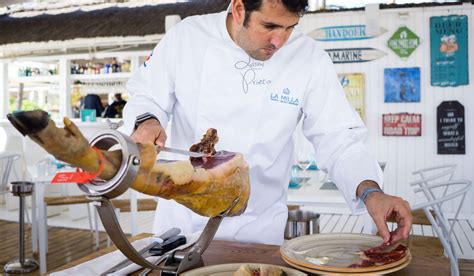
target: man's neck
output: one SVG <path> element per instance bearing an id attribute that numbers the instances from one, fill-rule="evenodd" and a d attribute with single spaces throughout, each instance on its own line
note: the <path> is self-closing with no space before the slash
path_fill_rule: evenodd
<path id="1" fill-rule="evenodd" d="M 230 13 L 228 13 L 226 19 L 226 28 L 229 35 L 234 42 L 235 42 L 234 36 L 235 38 L 235 33 L 233 25 L 234 24 L 232 14 Z"/>

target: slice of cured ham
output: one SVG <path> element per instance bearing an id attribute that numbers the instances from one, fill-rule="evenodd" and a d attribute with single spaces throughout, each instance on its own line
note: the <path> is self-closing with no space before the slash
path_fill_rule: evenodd
<path id="1" fill-rule="evenodd" d="M 380 246 L 366 250 L 362 252 L 359 252 L 361 258 L 361 262 L 353 264 L 348 267 L 353 268 L 361 268 L 384 265 L 395 262 L 402 259 L 406 256 L 407 252 L 407 247 L 401 244 L 395 247 L 387 246 Z"/>
<path id="2" fill-rule="evenodd" d="M 238 196 L 240 201 L 231 209 L 228 215 L 239 215 L 245 210 L 250 193 L 249 183 L 248 166 L 244 160 L 242 154 L 229 152 L 215 152 L 214 147 L 218 140 L 216 130 L 210 129 L 198 146 L 193 146 L 192 150 L 205 152 L 213 155 L 204 159 L 195 159 L 191 161 L 178 161 L 156 162 L 157 153 L 154 144 L 137 144 L 140 152 L 140 170 L 131 188 L 146 194 L 174 200 L 201 215 L 210 217 L 215 216 L 227 210 Z M 38 110 L 8 114 L 7 117 L 14 126 L 24 135 L 28 136 L 56 158 L 93 174 L 99 172 L 100 166 L 100 154 L 92 148 L 74 123 L 69 118 L 64 118 L 64 128 L 58 128 L 45 111 Z M 104 168 L 98 177 L 107 180 L 111 179 L 117 172 L 120 166 L 122 157 L 120 151 L 100 151 L 104 157 Z"/>

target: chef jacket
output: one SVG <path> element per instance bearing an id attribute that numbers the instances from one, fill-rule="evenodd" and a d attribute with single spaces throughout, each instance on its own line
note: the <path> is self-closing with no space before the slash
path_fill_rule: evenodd
<path id="1" fill-rule="evenodd" d="M 219 141 L 216 149 L 242 153 L 249 166 L 250 182 L 250 197 L 246 211 L 240 216 L 224 218 L 215 237 L 219 239 L 282 245 L 287 217 L 287 194 L 294 149 L 293 133 L 299 121 L 303 119 L 302 132 L 314 147 L 318 166 L 329 173 L 355 215 L 365 211 L 364 205 L 356 196 L 356 188 L 364 180 L 372 180 L 382 185 L 382 171 L 364 144 L 367 131 L 360 118 L 347 101 L 329 56 L 312 39 L 295 29 L 284 46 L 267 61 L 254 60 L 232 40 L 226 28 L 227 10 L 222 13 L 188 17 L 171 29 L 158 44 L 148 58 L 126 84 L 131 97 L 124 110 L 125 124 L 123 130 L 131 135 L 136 117 L 146 112 L 155 114 L 165 129 L 171 117 L 172 123 L 169 145 L 175 148 L 187 149 L 191 145 L 199 141 L 208 128 L 218 129 Z M 162 232 L 172 227 L 179 227 L 185 233 L 194 233 L 203 229 L 208 218 L 200 216 L 183 206 L 171 200 L 159 199 L 155 217 L 154 232 Z"/>

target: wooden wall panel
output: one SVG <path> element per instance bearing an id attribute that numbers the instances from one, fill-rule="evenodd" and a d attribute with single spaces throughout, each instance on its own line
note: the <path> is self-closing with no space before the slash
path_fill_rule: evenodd
<path id="1" fill-rule="evenodd" d="M 364 74 L 366 91 L 365 101 L 366 123 L 369 130 L 368 143 L 370 148 L 379 160 L 388 162 L 384 173 L 385 191 L 408 199 L 413 204 L 425 201 L 422 195 L 415 195 L 409 184 L 414 178 L 411 173 L 415 170 L 427 167 L 451 163 L 459 165 L 454 178 L 474 180 L 474 73 L 474 10 L 471 4 L 460 6 L 401 9 L 385 9 L 380 11 L 380 25 L 389 31 L 374 39 L 362 40 L 327 42 L 318 42 L 325 49 L 338 48 L 371 47 L 386 52 L 386 56 L 374 61 L 362 63 L 336 64 L 336 72 L 341 73 L 355 73 L 360 72 Z M 469 56 L 469 65 L 470 85 L 442 88 L 430 86 L 430 37 L 429 21 L 431 16 L 462 14 L 468 16 Z M 436 108 L 442 101 L 457 100 L 465 106 L 466 146 L 466 155 L 437 155 L 436 114 Z M 384 68 L 420 67 L 421 75 L 420 81 L 421 93 L 421 103 L 384 103 Z M 422 137 L 382 137 L 382 114 L 400 112 L 418 113 L 422 114 Z M 300 27 L 304 33 L 318 28 L 330 26 L 365 24 L 365 15 L 363 10 L 355 12 L 345 12 L 314 14 L 307 15 L 301 20 Z M 387 41 L 398 28 L 405 25 L 420 37 L 421 44 L 406 61 L 401 59 L 387 46 Z M 474 189 L 471 189 L 462 211 L 462 216 L 472 219 L 474 215 Z M 453 203 L 445 205 L 445 211 L 449 213 L 453 212 Z"/>

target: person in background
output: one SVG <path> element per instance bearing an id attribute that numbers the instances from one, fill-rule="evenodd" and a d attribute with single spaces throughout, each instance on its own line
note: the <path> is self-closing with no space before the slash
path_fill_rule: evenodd
<path id="1" fill-rule="evenodd" d="M 97 94 L 87 94 L 84 99 L 83 102 L 83 109 L 92 109 L 96 110 L 96 117 L 101 117 L 104 110 L 104 108 L 102 104 L 101 99 Z"/>
<path id="2" fill-rule="evenodd" d="M 121 118 L 124 107 L 127 102 L 123 99 L 121 93 L 116 93 L 114 96 L 114 100 L 106 109 L 103 117 L 108 118 Z"/>
<path id="3" fill-rule="evenodd" d="M 137 143 L 153 143 L 164 147 L 167 138 L 166 127 L 172 117 L 171 147 L 185 149 L 199 140 L 209 127 L 217 129 L 219 136 L 218 149 L 242 153 L 249 166 L 251 193 L 246 211 L 240 216 L 228 217 L 223 220 L 216 234 L 217 239 L 281 245 L 284 240 L 284 231 L 287 219 L 287 192 L 294 151 L 293 132 L 301 119 L 304 136 L 313 144 L 320 169 L 329 173 L 355 214 L 359 214 L 368 210 L 386 244 L 408 237 L 412 222 L 409 204 L 403 199 L 384 193 L 381 189 L 383 178 L 381 168 L 364 143 L 368 131 L 359 116 L 348 103 L 330 58 L 316 42 L 299 31 L 296 27 L 308 4 L 307 0 L 232 0 L 228 10 L 217 14 L 188 17 L 173 27 L 158 44 L 150 57 L 130 79 L 126 87 L 131 96 L 124 110 L 124 129 Z M 162 232 L 172 227 L 178 227 L 186 234 L 201 231 L 208 220 L 173 201 L 159 199 L 155 218 L 154 232 Z M 386 223 L 389 216 L 394 216 L 398 224 L 397 229 L 390 233 Z"/>

